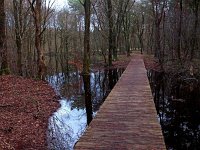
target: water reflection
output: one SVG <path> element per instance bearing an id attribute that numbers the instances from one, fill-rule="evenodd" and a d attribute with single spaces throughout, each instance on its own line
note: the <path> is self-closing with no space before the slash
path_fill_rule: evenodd
<path id="1" fill-rule="evenodd" d="M 180 75 L 179 76 L 175 75 L 173 76 L 165 74 L 162 72 L 149 71 L 148 74 L 149 80 L 151 85 L 155 103 L 163 132 L 167 149 L 172 150 L 183 150 L 188 149 L 195 150 L 199 149 L 200 145 L 200 90 L 199 83 L 197 79 L 193 77 Z"/>
<path id="2" fill-rule="evenodd" d="M 71 72 L 67 74 L 63 73 L 54 74 L 50 74 L 45 78 L 49 83 L 55 90 L 60 97 L 61 97 L 60 102 L 61 106 L 53 115 L 49 120 L 48 137 L 48 145 L 49 149 L 73 149 L 74 144 L 76 143 L 79 138 L 84 132 L 87 125 L 87 121 L 84 96 L 84 86 L 82 77 L 79 72 Z M 123 72 L 124 71 L 123 67 L 118 69 L 108 70 L 103 70 L 93 71 L 90 76 L 91 84 L 92 105 L 93 113 L 94 117 L 100 106 L 103 102 L 108 94 L 111 90 Z"/>

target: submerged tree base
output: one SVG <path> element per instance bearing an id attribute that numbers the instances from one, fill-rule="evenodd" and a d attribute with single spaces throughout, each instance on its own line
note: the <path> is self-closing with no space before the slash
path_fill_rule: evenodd
<path id="1" fill-rule="evenodd" d="M 46 83 L 42 81 L 37 81 L 30 79 L 25 79 L 25 78 L 8 75 L 6 76 L 0 76 L 0 114 L 1 112 L 0 119 L 0 149 L 35 149 L 39 150 L 39 149 L 43 150 L 47 149 L 46 138 L 46 133 L 48 122 L 48 118 L 59 105 L 57 100 L 58 98 L 55 93 L 53 89 Z"/>

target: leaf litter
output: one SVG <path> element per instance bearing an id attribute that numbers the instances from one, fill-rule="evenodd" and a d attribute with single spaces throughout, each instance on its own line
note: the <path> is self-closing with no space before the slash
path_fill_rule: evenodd
<path id="1" fill-rule="evenodd" d="M 21 77 L 10 75 L 0 76 L 0 150 L 43 150 L 47 149 L 46 134 L 48 123 L 48 119 L 51 115 L 59 106 L 58 99 L 60 99 L 56 95 L 54 91 L 46 82 L 37 80 L 29 79 Z"/>

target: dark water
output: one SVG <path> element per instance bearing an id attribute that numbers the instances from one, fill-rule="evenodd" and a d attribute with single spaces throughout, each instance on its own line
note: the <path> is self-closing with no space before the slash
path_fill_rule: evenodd
<path id="1" fill-rule="evenodd" d="M 200 84 L 198 79 L 192 76 L 187 76 L 183 74 L 175 75 L 168 75 L 164 73 L 161 73 L 153 71 L 148 71 L 148 75 L 154 97 L 154 100 L 162 129 L 167 149 L 172 150 L 200 150 L 200 88 Z"/>
<path id="2" fill-rule="evenodd" d="M 60 102 L 61 106 L 53 115 L 49 120 L 48 137 L 48 145 L 49 149 L 64 150 L 71 150 L 77 141 L 84 132 L 86 128 L 87 124 L 86 112 L 84 96 L 84 87 L 82 77 L 78 71 L 66 73 L 59 73 L 49 74 L 46 79 L 55 90 L 57 94 L 61 96 Z M 100 106 L 103 102 L 123 72 L 125 70 L 121 68 L 122 69 L 102 70 L 96 71 L 91 73 L 91 85 L 92 99 L 93 117 L 96 114 Z"/>

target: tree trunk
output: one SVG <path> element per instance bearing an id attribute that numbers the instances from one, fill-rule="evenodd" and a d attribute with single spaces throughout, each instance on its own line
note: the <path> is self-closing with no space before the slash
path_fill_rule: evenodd
<path id="1" fill-rule="evenodd" d="M 195 50 L 198 50 L 198 38 L 197 34 L 198 30 L 197 31 L 198 27 L 198 20 L 199 22 L 198 17 L 199 6 L 200 2 L 198 0 L 194 0 L 193 5 L 194 5 L 193 8 L 194 6 L 193 10 L 195 17 L 193 31 L 192 35 L 191 48 L 191 54 L 190 58 L 191 60 L 193 59 Z"/>
<path id="2" fill-rule="evenodd" d="M 2 60 L 1 65 L 0 74 L 9 74 L 9 70 L 8 61 L 7 54 L 6 39 L 5 23 L 5 19 L 6 15 L 5 17 L 4 4 L 4 0 L 0 0 L 0 52 Z"/>
<path id="3" fill-rule="evenodd" d="M 23 3 L 22 1 L 24 0 L 17 1 L 19 0 L 13 0 L 14 17 L 15 23 L 15 40 L 17 48 L 17 55 L 18 53 L 17 60 L 18 74 L 20 75 L 24 74 L 22 72 L 22 40 L 23 36 L 22 34 L 23 30 L 22 23 L 22 15 Z"/>
<path id="4" fill-rule="evenodd" d="M 180 2 L 179 6 L 180 4 L 180 12 L 179 19 L 178 32 L 177 47 L 177 54 L 179 61 L 181 58 L 181 40 L 182 26 L 182 19 L 183 21 L 182 13 L 183 15 L 182 11 L 183 7 L 182 4 L 182 0 L 180 0 L 179 4 Z"/>
<path id="5" fill-rule="evenodd" d="M 35 45 L 37 52 L 37 57 L 38 73 L 38 78 L 44 80 L 45 75 L 46 71 L 45 59 L 44 56 L 41 41 L 42 43 L 42 28 L 41 30 L 42 22 L 42 18 L 41 14 L 42 8 L 42 0 L 36 0 L 36 4 L 34 7 L 34 3 L 31 3 L 31 6 L 34 17 L 35 27 Z"/>
<path id="6" fill-rule="evenodd" d="M 90 0 L 86 0 L 84 1 L 85 19 L 85 24 L 84 41 L 84 52 L 83 69 L 83 79 L 84 83 L 85 97 L 85 101 L 87 117 L 87 125 L 88 123 L 88 126 L 92 119 L 92 104 L 91 95 L 90 78 L 90 13 L 91 5 Z"/>
<path id="7" fill-rule="evenodd" d="M 107 12 L 109 24 L 109 48 L 108 61 L 108 65 L 111 66 L 112 66 L 112 55 L 114 47 L 114 43 L 113 38 L 114 38 L 113 33 L 113 24 L 112 9 L 112 4 L 111 0 L 107 0 L 107 4 L 108 12 Z"/>
<path id="8" fill-rule="evenodd" d="M 155 28 L 155 57 L 159 59 L 160 61 L 161 57 L 160 54 L 161 54 L 160 39 L 160 24 L 159 22 L 158 24 L 156 19 Z"/>
<path id="9" fill-rule="evenodd" d="M 125 46 L 125 47 L 127 54 L 128 58 L 130 55 L 130 13 L 128 12 L 126 12 L 124 16 L 123 22 L 124 32 Z"/>
<path id="10" fill-rule="evenodd" d="M 158 0 L 153 0 L 152 3 L 155 22 L 154 21 L 155 29 L 155 50 L 154 57 L 158 58 L 160 63 L 163 62 L 163 58 L 164 59 L 162 55 L 161 45 L 160 44 L 161 40 L 160 35 L 160 24 L 163 18 L 163 15 L 166 1 L 163 2 L 163 3 Z"/>

